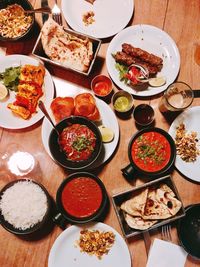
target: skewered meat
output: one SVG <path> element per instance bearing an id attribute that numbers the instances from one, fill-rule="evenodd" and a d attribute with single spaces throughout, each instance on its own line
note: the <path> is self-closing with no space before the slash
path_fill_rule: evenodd
<path id="1" fill-rule="evenodd" d="M 139 58 L 141 60 L 150 63 L 151 65 L 155 65 L 157 66 L 162 65 L 163 61 L 162 58 L 159 57 L 153 54 L 151 54 L 146 51 L 139 48 L 136 48 L 129 44 L 125 43 L 123 44 L 122 45 L 122 51 L 129 55 L 133 57 Z"/>
<path id="2" fill-rule="evenodd" d="M 162 65 L 157 66 L 153 65 L 151 65 L 148 63 L 140 60 L 139 58 L 133 57 L 129 55 L 124 52 L 122 52 L 118 51 L 114 56 L 116 62 L 117 62 L 124 65 L 129 66 L 132 64 L 139 64 L 144 67 L 148 69 L 150 75 L 154 75 L 161 70 L 162 66 Z"/>

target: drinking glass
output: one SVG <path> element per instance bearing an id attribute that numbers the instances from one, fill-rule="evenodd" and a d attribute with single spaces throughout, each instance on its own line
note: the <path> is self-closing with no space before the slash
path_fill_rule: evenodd
<path id="1" fill-rule="evenodd" d="M 159 104 L 159 109 L 161 112 L 174 111 L 182 111 L 187 108 L 192 104 L 194 97 L 194 93 L 191 87 L 187 84 L 185 82 L 177 81 L 177 82 L 170 84 L 162 97 Z"/>

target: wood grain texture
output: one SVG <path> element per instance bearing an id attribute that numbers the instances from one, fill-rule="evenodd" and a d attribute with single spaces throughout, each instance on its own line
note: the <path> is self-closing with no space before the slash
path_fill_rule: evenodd
<path id="1" fill-rule="evenodd" d="M 194 88 L 200 88 L 200 67 L 194 62 L 194 54 L 195 44 L 200 42 L 200 34 L 199 30 L 200 20 L 200 1 L 196 0 L 183 0 L 179 1 L 171 0 L 134 0 L 135 4 L 134 15 L 128 25 L 145 24 L 153 25 L 167 32 L 175 41 L 180 51 L 181 59 L 181 66 L 178 79 L 186 82 Z M 26 151 L 34 155 L 38 163 L 37 168 L 33 174 L 33 178 L 42 183 L 47 189 L 52 197 L 55 199 L 57 189 L 61 182 L 69 173 L 65 171 L 53 162 L 43 147 L 41 137 L 41 128 L 42 120 L 35 125 L 25 130 L 13 131 L 0 128 L 0 189 L 8 182 L 16 178 L 6 170 L 5 163 L 2 159 L 6 153 L 11 153 L 14 149 Z M 7 232 L 1 226 L 0 231 L 0 266 L 5 267 L 47 267 L 48 258 L 49 252 L 55 240 L 62 230 L 55 226 L 49 234 L 38 240 L 24 240 Z M 120 129 L 120 141 L 117 150 L 114 155 L 107 164 L 99 168 L 95 172 L 103 182 L 110 196 L 115 193 L 134 186 L 134 182 L 129 184 L 122 176 L 121 169 L 129 163 L 127 151 L 129 141 L 133 134 L 138 130 L 135 125 L 133 118 L 131 116 L 125 120 L 118 117 Z M 103 40 L 93 71 L 89 77 L 83 77 L 77 74 L 50 66 L 47 67 L 51 74 L 73 83 L 79 86 L 90 88 L 90 82 L 94 76 L 101 73 L 108 74 L 105 61 L 105 57 L 108 46 L 112 38 L 108 38 L 107 40 Z M 200 202 L 200 198 L 199 193 L 200 185 L 185 179 L 175 170 L 172 175 L 179 192 L 183 201 L 184 205 Z M 32 50 L 42 24 L 41 14 L 37 14 L 36 18 L 38 26 L 30 39 L 13 44 L 0 42 L 0 46 L 7 47 L 7 54 L 29 54 Z M 141 236 L 128 240 L 128 244 L 132 257 L 132 262 L 134 267 L 145 267 L 147 259 L 146 255 L 144 242 Z M 168 130 L 170 125 L 167 119 L 162 115 L 158 109 L 158 105 L 161 95 L 145 99 L 135 99 L 135 105 L 142 103 L 151 103 L 155 111 L 156 117 L 155 126 Z M 104 222 L 113 227 L 120 233 L 122 232 L 113 208 L 111 204 L 110 210 Z M 185 267 L 200 267 L 200 263 L 188 257 L 187 262 Z M 152 240 L 156 237 L 160 238 L 160 229 L 151 232 Z M 173 241 L 178 243 L 177 233 L 174 224 L 173 231 Z M 34 7 L 40 7 L 40 0 L 30 0 Z M 139 175 L 135 184 L 140 184 L 145 181 Z M 199 99 L 195 99 L 193 105 L 200 105 Z M 49 0 L 49 6 L 53 8 L 54 0 Z M 118 90 L 114 84 L 114 91 Z"/>

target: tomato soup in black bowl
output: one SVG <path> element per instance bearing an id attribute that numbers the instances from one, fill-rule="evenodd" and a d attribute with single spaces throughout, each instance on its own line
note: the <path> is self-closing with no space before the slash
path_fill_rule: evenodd
<path id="1" fill-rule="evenodd" d="M 149 176 L 156 176 L 164 173 L 168 171 L 173 165 L 175 160 L 176 154 L 176 150 L 174 142 L 171 136 L 165 131 L 159 128 L 148 128 L 150 129 L 145 129 L 138 132 L 133 136 L 129 144 L 128 152 L 130 164 L 122 170 L 123 174 L 126 178 L 130 178 L 134 176 L 134 172 L 136 171 L 145 175 Z"/>
<path id="2" fill-rule="evenodd" d="M 72 174 L 65 179 L 60 186 L 57 192 L 56 200 L 58 208 L 62 215 L 68 222 L 73 223 L 84 223 L 98 220 L 102 217 L 106 210 L 108 202 L 108 198 L 106 190 L 101 180 L 96 176 L 90 173 L 86 172 L 81 172 Z"/>

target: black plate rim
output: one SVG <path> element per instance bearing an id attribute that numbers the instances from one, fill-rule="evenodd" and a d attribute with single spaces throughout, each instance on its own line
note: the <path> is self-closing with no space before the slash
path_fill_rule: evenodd
<path id="1" fill-rule="evenodd" d="M 188 244 L 183 241 L 182 232 L 181 233 L 181 228 L 184 222 L 187 218 L 187 212 L 189 212 L 194 209 L 199 209 L 200 211 L 200 203 L 196 203 L 198 204 L 189 205 L 189 206 L 185 208 L 186 215 L 181 219 L 180 219 L 178 223 L 177 230 L 179 241 L 181 245 L 188 254 L 194 258 L 198 260 L 200 260 L 200 251 L 198 256 L 197 254 L 196 256 L 196 253 L 193 253 L 192 249 Z"/>

